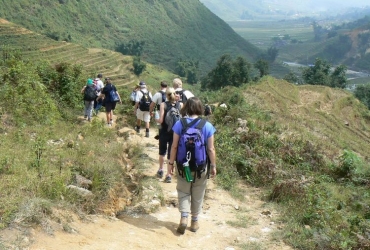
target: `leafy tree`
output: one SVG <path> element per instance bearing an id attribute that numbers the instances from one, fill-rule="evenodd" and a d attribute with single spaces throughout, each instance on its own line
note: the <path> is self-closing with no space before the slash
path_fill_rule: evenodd
<path id="1" fill-rule="evenodd" d="M 365 84 L 367 85 L 361 85 L 357 86 L 354 92 L 354 95 L 363 103 L 370 109 L 370 84 Z"/>
<path id="2" fill-rule="evenodd" d="M 138 77 L 146 68 L 146 64 L 143 62 L 142 62 L 140 57 L 139 56 L 135 56 L 133 60 L 133 65 L 134 69 L 133 71 Z"/>
<path id="3" fill-rule="evenodd" d="M 254 65 L 255 68 L 259 70 L 260 74 L 260 77 L 262 77 L 269 74 L 269 63 L 265 60 L 261 59 L 257 61 Z"/>
<path id="4" fill-rule="evenodd" d="M 179 76 L 188 78 L 187 79 L 187 82 L 192 84 L 197 83 L 198 79 L 199 65 L 199 61 L 188 60 L 190 61 L 182 60 L 180 59 L 177 63 L 177 67 L 176 65 L 175 71 Z"/>
<path id="5" fill-rule="evenodd" d="M 236 86 L 240 86 L 244 83 L 246 83 L 250 81 L 250 74 L 251 66 L 244 58 L 239 56 L 236 59 L 233 63 L 232 81 L 232 85 Z"/>
<path id="6" fill-rule="evenodd" d="M 125 55 L 140 56 L 141 56 L 144 48 L 145 42 L 143 41 L 134 40 L 130 40 L 130 41 L 126 43 L 122 43 L 117 46 L 116 51 L 120 52 Z"/>
<path id="7" fill-rule="evenodd" d="M 344 88 L 347 86 L 347 80 L 346 73 L 347 67 L 344 65 L 338 65 L 340 66 L 336 67 L 331 75 L 330 85 L 331 87 Z"/>
<path id="8" fill-rule="evenodd" d="M 271 63 L 275 61 L 278 55 L 279 49 L 275 48 L 277 47 L 271 46 L 272 47 L 268 48 L 267 53 L 267 60 Z"/>
<path id="9" fill-rule="evenodd" d="M 217 63 L 216 67 L 209 72 L 206 77 L 203 78 L 201 82 L 202 88 L 217 89 L 227 86 L 239 86 L 250 81 L 250 72 L 251 66 L 243 57 L 237 57 L 234 62 L 232 58 L 229 54 L 225 54 L 220 57 Z"/>
<path id="10" fill-rule="evenodd" d="M 285 75 L 283 79 L 291 83 L 298 83 L 299 79 L 293 72 L 289 72 L 289 73 Z"/>
<path id="11" fill-rule="evenodd" d="M 315 61 L 315 65 L 304 69 L 302 73 L 302 76 L 305 83 L 313 85 L 324 85 L 329 86 L 330 80 L 330 69 L 331 65 L 327 62 L 318 58 Z"/>
<path id="12" fill-rule="evenodd" d="M 345 65 L 341 65 L 335 68 L 333 72 L 330 74 L 331 65 L 327 61 L 317 58 L 315 62 L 314 66 L 310 67 L 304 69 L 302 75 L 305 83 L 313 85 L 321 85 L 328 86 L 332 87 L 345 88 L 347 83 L 347 78 L 345 74 L 347 69 Z"/>
<path id="13" fill-rule="evenodd" d="M 202 82 L 202 88 L 218 89 L 224 86 L 232 85 L 232 68 L 233 70 L 232 60 L 231 56 L 229 54 L 225 54 L 220 57 L 220 58 L 217 63 L 216 67 L 209 72 L 207 76 Z"/>

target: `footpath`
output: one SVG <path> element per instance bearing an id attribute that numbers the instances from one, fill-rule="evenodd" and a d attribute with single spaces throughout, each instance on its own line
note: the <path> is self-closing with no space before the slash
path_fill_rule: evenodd
<path id="1" fill-rule="evenodd" d="M 144 137 L 144 130 L 138 135 L 131 131 L 135 138 L 131 138 L 144 147 L 144 151 L 151 163 L 148 175 L 157 180 L 162 190 L 166 206 L 161 206 L 158 211 L 150 214 L 128 213 L 122 213 L 119 217 L 94 216 L 87 222 L 76 218 L 71 222 L 72 234 L 61 230 L 56 232 L 52 236 L 40 231 L 33 231 L 31 236 L 32 242 L 28 250 L 70 250 L 79 249 L 93 250 L 152 249 L 196 249 L 213 250 L 252 249 L 286 250 L 293 249 L 283 243 L 275 240 L 273 234 L 282 226 L 275 222 L 276 213 L 270 209 L 266 203 L 260 200 L 260 190 L 247 186 L 242 186 L 245 198 L 243 202 L 234 199 L 225 191 L 217 187 L 213 180 L 209 180 L 202 212 L 199 221 L 200 228 L 195 234 L 187 229 L 184 235 L 180 235 L 176 231 L 180 218 L 180 214 L 177 207 L 176 176 L 172 179 L 172 183 L 165 183 L 164 178 L 160 179 L 155 177 L 158 166 L 158 141 L 154 139 L 156 131 L 152 128 L 150 138 Z M 133 128 L 124 128 L 129 131 Z"/>

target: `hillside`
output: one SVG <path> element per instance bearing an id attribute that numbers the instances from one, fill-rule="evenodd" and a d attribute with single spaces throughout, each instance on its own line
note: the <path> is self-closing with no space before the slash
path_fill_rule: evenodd
<path id="1" fill-rule="evenodd" d="M 201 73 L 205 70 L 209 70 L 220 56 L 225 53 L 245 56 L 248 60 L 253 61 L 259 52 L 257 48 L 246 41 L 237 34 L 223 21 L 207 9 L 198 0 L 150 1 L 140 0 L 136 1 L 124 0 L 115 0 L 103 2 L 95 0 L 65 1 L 58 1 L 46 0 L 41 3 L 37 0 L 27 1 L 29 0 L 14 1 L 0 0 L 0 17 L 23 26 L 32 31 L 46 35 L 60 41 L 64 40 L 70 42 L 80 44 L 86 47 L 95 47 L 116 50 L 121 46 L 127 46 L 132 42 L 144 42 L 142 55 L 145 60 L 151 63 L 161 65 L 173 70 L 179 60 L 199 60 Z"/>
<path id="2" fill-rule="evenodd" d="M 339 155 L 343 149 L 351 149 L 366 159 L 370 159 L 370 151 L 366 149 L 370 146 L 370 123 L 369 112 L 365 106 L 356 99 L 349 91 L 320 86 L 304 85 L 300 86 L 294 85 L 281 80 L 277 80 L 273 78 L 268 78 L 262 83 L 246 89 L 244 95 L 248 103 L 257 105 L 261 108 L 271 113 L 272 119 L 284 127 L 284 132 L 280 136 L 283 138 L 291 136 L 308 140 L 320 145 L 326 156 L 332 159 Z"/>

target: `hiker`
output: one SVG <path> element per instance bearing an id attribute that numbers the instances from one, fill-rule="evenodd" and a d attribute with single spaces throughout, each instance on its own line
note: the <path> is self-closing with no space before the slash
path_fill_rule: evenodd
<path id="1" fill-rule="evenodd" d="M 185 103 L 187 99 L 188 99 L 195 96 L 188 90 L 183 90 L 182 87 L 182 80 L 179 78 L 175 78 L 173 81 L 173 87 L 178 95 L 179 95 L 179 101 L 183 103 Z"/>
<path id="2" fill-rule="evenodd" d="M 167 151 L 167 162 L 170 158 L 170 152 L 172 144 L 173 137 L 173 133 L 172 128 L 169 128 L 169 126 L 166 122 L 166 116 L 171 106 L 176 108 L 180 115 L 180 110 L 183 104 L 178 101 L 177 102 L 178 96 L 175 92 L 174 88 L 171 87 L 166 89 L 166 95 L 167 101 L 160 104 L 160 117 L 158 121 L 161 125 L 161 129 L 159 131 L 159 168 L 157 172 L 157 177 L 161 178 L 163 177 L 163 173 L 164 159 Z M 170 173 L 167 171 L 167 175 L 164 181 L 167 183 L 171 183 L 172 178 Z"/>
<path id="3" fill-rule="evenodd" d="M 98 77 L 94 79 L 94 84 L 97 96 L 100 96 L 101 92 L 104 87 L 104 84 L 102 80 L 101 81 L 102 75 L 100 72 L 97 76 Z M 102 107 L 102 99 L 97 100 L 96 98 L 94 101 L 94 109 L 96 115 Z"/>
<path id="4" fill-rule="evenodd" d="M 173 175 L 174 171 L 174 163 L 176 158 L 176 167 L 178 171 L 177 186 L 179 209 L 181 213 L 180 223 L 176 231 L 183 235 L 187 226 L 189 212 L 191 215 L 191 222 L 190 231 L 195 232 L 199 229 L 198 216 L 200 214 L 204 197 L 208 176 L 215 177 L 216 173 L 216 154 L 214 144 L 214 134 L 216 130 L 213 125 L 204 119 L 199 119 L 203 112 L 203 106 L 199 98 L 191 97 L 186 102 L 181 110 L 181 115 L 184 117 L 173 126 L 173 141 L 170 154 L 170 159 L 167 165 L 169 174 Z M 183 140 L 187 130 L 183 130 L 183 123 L 187 125 L 186 127 L 196 128 L 200 126 L 200 134 L 204 141 L 197 144 L 198 149 L 202 146 L 204 151 L 205 149 L 209 156 L 205 156 L 205 152 L 196 151 L 198 156 L 203 153 L 205 164 L 199 166 L 196 159 L 189 154 L 185 145 L 191 144 L 190 140 L 185 143 Z M 188 181 L 186 168 L 197 169 L 191 172 L 190 177 L 194 178 L 190 183 Z M 181 159 L 186 159 L 188 164 L 181 161 Z M 194 137 L 190 138 L 195 142 Z"/>
<path id="5" fill-rule="evenodd" d="M 143 121 L 145 124 L 146 134 L 145 132 L 145 137 L 149 137 L 150 120 L 150 116 L 149 109 L 152 98 L 151 94 L 148 90 L 145 82 L 141 81 L 139 82 L 140 90 L 138 91 L 137 92 L 134 109 L 134 114 L 136 114 L 137 120 L 136 124 L 135 129 L 137 133 L 140 133 L 141 122 Z"/>
<path id="6" fill-rule="evenodd" d="M 92 116 L 92 112 L 94 103 L 95 98 L 96 100 L 96 95 L 95 90 L 93 86 L 93 80 L 88 78 L 87 83 L 81 90 L 81 93 L 84 94 L 84 118 L 88 120 L 89 121 L 91 121 Z"/>
<path id="7" fill-rule="evenodd" d="M 140 89 L 140 85 L 138 83 L 133 90 L 130 95 L 130 99 L 132 104 L 132 106 L 134 106 L 136 102 L 135 100 L 136 100 L 137 91 L 141 90 Z"/>
<path id="8" fill-rule="evenodd" d="M 116 103 L 118 102 L 122 105 L 122 101 L 120 96 L 116 88 L 112 83 L 110 78 L 108 77 L 106 78 L 105 79 L 105 85 L 101 92 L 101 95 L 96 99 L 103 99 L 103 106 L 105 106 L 107 124 L 108 126 L 112 126 L 113 122 L 113 111 L 116 107 Z"/>
<path id="9" fill-rule="evenodd" d="M 159 119 L 160 113 L 159 115 L 160 108 L 160 104 L 166 101 L 166 96 L 167 84 L 165 81 L 161 81 L 160 86 L 161 89 L 155 94 L 154 95 L 151 102 L 149 110 L 151 118 L 154 114 L 153 111 L 155 110 L 157 119 Z M 159 139 L 160 130 L 160 126 L 159 128 L 158 135 L 154 137 L 156 138 L 154 139 Z"/>
<path id="10" fill-rule="evenodd" d="M 212 108 L 209 106 L 211 105 L 205 104 L 204 111 L 204 116 L 208 118 L 208 116 L 212 114 Z"/>

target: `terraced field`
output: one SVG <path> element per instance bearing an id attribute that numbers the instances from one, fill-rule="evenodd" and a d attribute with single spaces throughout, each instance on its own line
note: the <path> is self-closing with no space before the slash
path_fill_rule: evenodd
<path id="1" fill-rule="evenodd" d="M 28 30 L 0 18 L 0 40 L 2 45 L 8 46 L 20 50 L 26 59 L 35 60 L 35 59 L 46 60 L 53 64 L 64 62 L 83 65 L 92 78 L 99 73 L 102 73 L 104 77 L 110 77 L 116 86 L 130 86 L 139 80 L 132 72 L 132 57 L 123 55 L 120 53 L 108 50 L 100 49 L 92 49 L 86 48 L 80 45 L 66 42 L 59 42 Z"/>

